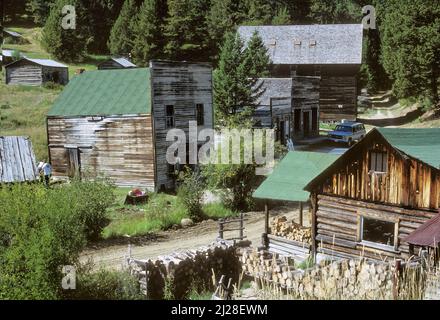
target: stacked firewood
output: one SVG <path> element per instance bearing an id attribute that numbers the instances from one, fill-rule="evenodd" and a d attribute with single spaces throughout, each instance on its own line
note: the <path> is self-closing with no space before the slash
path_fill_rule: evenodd
<path id="1" fill-rule="evenodd" d="M 287 239 L 310 244 L 311 242 L 311 229 L 306 227 L 301 226 L 293 221 L 289 221 L 285 216 L 280 216 L 272 219 L 271 226 L 270 225 L 271 234 L 277 236 L 282 237 Z"/>
<path id="2" fill-rule="evenodd" d="M 214 284 L 213 277 L 213 272 L 216 278 L 220 278 L 223 274 L 226 279 L 232 278 L 232 283 L 237 283 L 241 270 L 241 266 L 236 252 L 236 248 L 225 242 L 216 242 L 209 246 L 202 247 L 195 250 L 188 250 L 181 252 L 176 252 L 166 256 L 161 256 L 154 260 L 139 260 L 128 258 L 129 271 L 137 277 L 141 286 L 141 290 L 146 294 L 149 299 L 162 299 L 166 296 L 177 299 L 184 299 L 191 290 L 206 290 L 213 289 Z"/>
<path id="3" fill-rule="evenodd" d="M 248 275 L 275 283 L 283 286 L 292 287 L 295 272 L 294 263 L 292 259 L 281 257 L 277 254 L 264 251 L 248 250 L 243 252 L 241 260 L 242 260 L 243 269 Z"/>

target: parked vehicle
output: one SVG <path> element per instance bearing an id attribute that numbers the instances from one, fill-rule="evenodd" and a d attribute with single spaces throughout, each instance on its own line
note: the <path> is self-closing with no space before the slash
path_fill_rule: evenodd
<path id="1" fill-rule="evenodd" d="M 336 126 L 335 130 L 328 133 L 328 139 L 334 142 L 338 142 L 347 143 L 350 147 L 354 142 L 360 141 L 366 134 L 365 126 L 361 123 L 346 121 L 344 121 Z"/>

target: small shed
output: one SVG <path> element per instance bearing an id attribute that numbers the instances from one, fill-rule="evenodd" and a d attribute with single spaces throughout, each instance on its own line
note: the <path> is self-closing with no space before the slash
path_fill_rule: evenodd
<path id="1" fill-rule="evenodd" d="M 33 150 L 31 141 L 27 137 L 9 136 L 0 136 L 0 184 L 30 181 L 34 181 L 38 179 L 38 169 L 37 171 L 35 156 Z"/>
<path id="2" fill-rule="evenodd" d="M 47 82 L 52 82 L 65 85 L 69 82 L 68 66 L 65 65 L 52 60 L 44 59 L 37 59 L 23 58 L 5 66 L 6 74 L 6 84 L 17 85 L 31 85 L 36 86 L 41 85 Z"/>
<path id="3" fill-rule="evenodd" d="M 414 246 L 421 247 L 432 247 L 437 248 L 440 243 L 440 209 L 439 214 L 434 217 L 428 221 L 403 240 L 408 243 L 409 243 L 410 247 L 410 251 L 414 251 Z"/>
<path id="4" fill-rule="evenodd" d="M 103 62 L 98 65 L 98 70 L 119 69 L 127 69 L 134 68 L 138 67 L 126 58 L 120 57 L 122 58 L 112 58 Z"/>
<path id="5" fill-rule="evenodd" d="M 24 42 L 25 42 L 25 40 L 21 34 L 17 32 L 11 30 L 5 29 L 3 29 L 3 38 L 4 43 L 15 44 L 20 44 Z"/>

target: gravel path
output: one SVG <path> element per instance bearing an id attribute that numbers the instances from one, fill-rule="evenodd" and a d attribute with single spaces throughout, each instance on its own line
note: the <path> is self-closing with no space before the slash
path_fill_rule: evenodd
<path id="1" fill-rule="evenodd" d="M 142 237 L 102 241 L 87 248 L 82 254 L 80 260 L 82 262 L 90 261 L 94 263 L 95 268 L 118 269 L 122 267 L 124 260 L 128 253 L 128 246 L 131 242 L 131 249 L 132 257 L 140 259 L 153 258 L 161 255 L 165 255 L 177 251 L 188 249 L 192 249 L 209 244 L 216 239 L 218 232 L 218 225 L 216 221 L 209 220 L 184 229 L 164 231 Z M 261 235 L 264 230 L 264 212 L 251 212 L 245 214 L 245 234 L 252 243 L 253 248 L 261 245 Z M 298 218 L 298 213 L 294 207 L 283 207 L 275 210 L 271 210 L 271 216 L 280 214 L 285 215 L 289 218 Z M 307 216 L 305 211 L 305 221 Z M 228 233 L 224 236 L 228 237 Z"/>

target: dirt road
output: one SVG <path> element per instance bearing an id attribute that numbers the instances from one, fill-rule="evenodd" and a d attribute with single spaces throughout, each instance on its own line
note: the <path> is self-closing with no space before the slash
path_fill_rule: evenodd
<path id="1" fill-rule="evenodd" d="M 89 260 L 94 263 L 95 268 L 118 269 L 122 267 L 124 260 L 128 253 L 128 246 L 131 242 L 131 251 L 132 257 L 141 259 L 152 258 L 162 255 L 166 255 L 179 250 L 192 249 L 209 244 L 215 240 L 218 234 L 218 225 L 216 221 L 209 220 L 188 228 L 160 232 L 143 237 L 103 241 L 88 248 L 81 255 L 80 261 L 85 262 Z M 251 212 L 245 214 L 245 234 L 252 243 L 252 247 L 258 247 L 261 243 L 261 235 L 264 230 L 264 212 Z M 280 214 L 286 215 L 289 219 L 293 218 L 298 219 L 298 213 L 295 208 L 282 207 L 270 212 L 273 216 Z"/>

